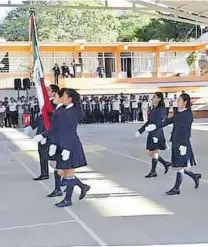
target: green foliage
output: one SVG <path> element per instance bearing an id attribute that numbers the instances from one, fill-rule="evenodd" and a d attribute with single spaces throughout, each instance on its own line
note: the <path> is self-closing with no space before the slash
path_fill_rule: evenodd
<path id="1" fill-rule="evenodd" d="M 96 42 L 103 41 L 116 41 L 118 37 L 119 21 L 113 12 L 108 10 L 88 9 L 75 9 L 49 8 L 45 8 L 41 6 L 47 3 L 42 3 L 35 7 L 39 38 L 40 40 L 48 41 L 46 40 L 61 41 L 73 41 L 77 39 L 84 39 L 87 41 L 92 41 Z M 28 21 L 29 7 L 27 8 L 18 8 L 10 12 L 1 26 L 0 31 L 0 35 L 11 41 L 18 40 L 28 40 Z M 59 4 L 62 4 L 61 0 Z"/>
<path id="2" fill-rule="evenodd" d="M 121 26 L 119 34 L 119 41 L 128 42 L 136 41 L 138 40 L 137 35 L 138 29 L 140 29 L 146 25 L 148 25 L 150 21 L 150 17 L 143 14 L 131 12 L 128 12 L 124 14 L 119 18 L 120 20 Z"/>
<path id="3" fill-rule="evenodd" d="M 195 37 L 196 36 L 195 31 L 195 25 L 184 23 L 169 20 L 161 19 L 152 19 L 150 23 L 147 25 L 137 30 L 137 37 L 139 41 L 146 41 L 153 40 L 168 41 L 172 40 L 173 41 L 188 41 L 191 37 Z M 197 32 L 199 33 L 199 28 L 198 26 Z"/>
<path id="4" fill-rule="evenodd" d="M 196 61 L 197 60 L 197 56 L 196 52 L 193 52 L 187 57 L 186 61 L 190 68 L 191 67 L 192 67 Z"/>
<path id="5" fill-rule="evenodd" d="M 195 25 L 162 19 L 150 19 L 150 17 L 144 14 L 130 11 L 120 13 L 103 9 L 87 9 L 83 7 L 87 4 L 82 0 L 68 0 L 68 4 L 73 5 L 77 5 L 84 8 L 77 9 L 73 8 L 49 8 L 44 6 L 48 4 L 47 1 L 36 4 L 35 9 L 38 29 L 39 39 L 41 41 L 59 41 L 72 42 L 77 39 L 83 39 L 87 41 L 100 42 L 113 42 L 117 41 L 126 42 L 155 40 L 166 41 L 186 41 L 196 37 L 196 29 Z M 0 26 L 0 36 L 10 41 L 28 41 L 28 29 L 29 5 L 28 8 L 17 8 L 8 13 L 7 17 Z M 92 6 L 100 6 L 103 4 L 98 0 L 88 0 L 88 4 Z M 66 5 L 66 1 L 57 0 L 59 6 Z M 200 32 L 200 28 L 198 26 L 197 31 L 199 37 Z"/>

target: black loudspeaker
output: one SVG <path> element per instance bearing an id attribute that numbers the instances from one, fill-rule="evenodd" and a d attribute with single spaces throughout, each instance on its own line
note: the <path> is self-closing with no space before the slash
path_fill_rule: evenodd
<path id="1" fill-rule="evenodd" d="M 24 78 L 23 81 L 23 89 L 25 90 L 30 89 L 31 83 L 30 84 L 30 79 L 28 78 Z"/>
<path id="2" fill-rule="evenodd" d="M 15 78 L 14 81 L 14 89 L 17 90 L 21 90 L 22 86 L 21 83 L 21 79 L 19 78 Z"/>

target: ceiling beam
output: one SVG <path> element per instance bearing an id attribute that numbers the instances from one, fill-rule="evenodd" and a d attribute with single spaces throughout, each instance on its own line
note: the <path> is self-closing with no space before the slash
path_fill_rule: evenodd
<path id="1" fill-rule="evenodd" d="M 184 11 L 176 10 L 178 9 L 169 8 L 168 6 L 166 7 L 161 6 L 154 3 L 147 2 L 142 0 L 136 0 L 135 1 L 137 4 L 138 4 L 153 10 L 158 11 L 169 13 L 175 16 L 186 18 L 190 20 L 194 20 L 196 22 L 203 23 L 207 23 L 208 25 L 208 18 L 200 17 Z M 134 0 L 131 0 L 131 1 L 132 3 Z"/>
<path id="2" fill-rule="evenodd" d="M 136 6 L 128 7 L 119 7 L 101 6 L 86 6 L 88 5 L 83 6 L 67 5 L 63 5 L 50 4 L 42 6 L 47 9 L 50 8 L 61 8 L 82 9 L 104 9 L 113 10 L 134 11 L 135 9 L 140 10 L 145 10 L 148 8 L 144 7 L 134 7 Z M 30 4 L 0 4 L 0 9 L 1 7 L 6 8 L 4 7 L 13 8 L 27 8 L 31 6 Z M 31 5 L 35 8 L 35 7 L 39 7 L 42 5 L 35 4 Z"/>

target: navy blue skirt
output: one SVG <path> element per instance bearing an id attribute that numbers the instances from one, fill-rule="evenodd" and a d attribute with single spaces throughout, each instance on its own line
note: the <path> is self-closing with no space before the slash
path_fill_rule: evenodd
<path id="1" fill-rule="evenodd" d="M 146 149 L 150 151 L 159 150 L 165 150 L 167 148 L 166 143 L 166 142 L 163 132 L 159 135 L 154 135 L 153 133 L 149 133 L 147 138 Z M 154 142 L 154 137 L 159 139 L 156 141 L 158 142 Z"/>
<path id="2" fill-rule="evenodd" d="M 190 164 L 192 166 L 197 165 L 193 152 L 192 147 L 190 141 L 189 142 L 187 146 L 187 150 L 186 155 L 181 155 L 180 152 L 179 147 L 180 149 L 180 144 L 176 144 L 172 143 L 172 150 L 171 163 L 172 167 L 186 167 Z"/>
<path id="3" fill-rule="evenodd" d="M 67 161 L 63 161 L 62 158 L 57 161 L 57 169 L 74 169 L 82 167 L 87 166 L 87 163 L 83 148 L 81 143 L 79 139 L 79 137 L 75 142 L 72 148 L 70 153 L 70 157 Z M 60 159 L 60 156 L 59 157 Z"/>

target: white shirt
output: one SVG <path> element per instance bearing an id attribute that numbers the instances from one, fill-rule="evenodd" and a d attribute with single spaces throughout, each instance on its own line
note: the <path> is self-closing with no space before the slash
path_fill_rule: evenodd
<path id="1" fill-rule="evenodd" d="M 143 101 L 142 104 L 142 109 L 147 110 L 149 106 L 149 103 L 147 101 Z"/>
<path id="2" fill-rule="evenodd" d="M 167 107 L 170 107 L 170 100 L 167 98 L 164 99 L 165 107 L 169 108 Z"/>
<path id="3" fill-rule="evenodd" d="M 173 101 L 173 107 L 177 107 L 177 100 L 175 98 Z"/>
<path id="4" fill-rule="evenodd" d="M 9 103 L 9 111 L 14 112 L 12 111 L 17 111 L 17 103 L 13 102 L 14 103 Z"/>
<path id="5" fill-rule="evenodd" d="M 0 113 L 4 113 L 6 111 L 6 107 L 3 105 L 1 106 L 0 107 Z"/>
<path id="6" fill-rule="evenodd" d="M 124 108 L 130 108 L 130 102 L 128 101 L 124 101 Z"/>
<path id="7" fill-rule="evenodd" d="M 138 104 L 136 100 L 133 100 L 132 103 L 132 107 L 133 109 L 137 109 L 138 108 Z"/>
<path id="8" fill-rule="evenodd" d="M 119 111 L 120 109 L 120 101 L 118 100 L 113 100 L 112 103 L 112 107 L 114 111 Z"/>

